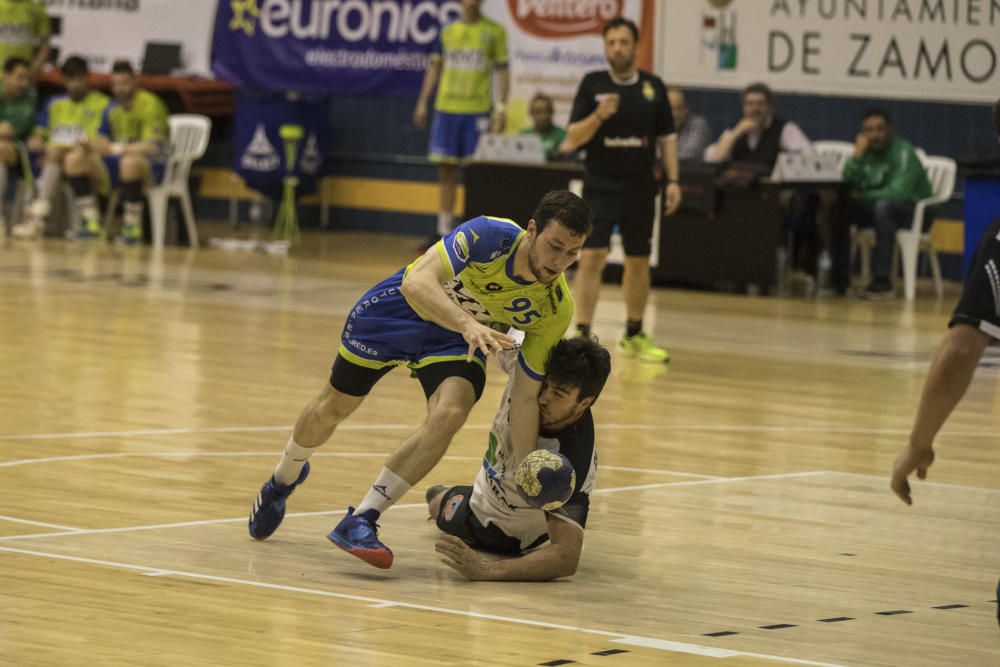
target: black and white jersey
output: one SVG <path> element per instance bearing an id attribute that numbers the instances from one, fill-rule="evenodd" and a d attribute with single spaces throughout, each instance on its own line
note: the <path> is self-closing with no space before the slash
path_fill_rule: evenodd
<path id="1" fill-rule="evenodd" d="M 516 490 L 513 448 L 510 436 L 510 396 L 517 357 L 509 351 L 501 354 L 500 364 L 511 375 L 490 432 L 488 448 L 475 482 L 470 507 L 483 526 L 493 524 L 509 536 L 519 540 L 523 550 L 544 542 L 547 536 L 547 516 L 551 515 L 571 523 L 582 530 L 585 526 L 589 509 L 589 496 L 595 484 L 597 464 L 593 418 L 589 409 L 573 424 L 557 433 L 540 433 L 536 448 L 561 453 L 569 459 L 575 469 L 576 485 L 569 501 L 557 510 L 550 512 L 528 506 Z"/>
<path id="2" fill-rule="evenodd" d="M 948 325 L 965 324 L 977 328 L 994 338 L 1000 340 L 1000 218 L 997 218 L 989 227 L 979 243 L 972 268 L 966 280 L 962 296 Z"/>

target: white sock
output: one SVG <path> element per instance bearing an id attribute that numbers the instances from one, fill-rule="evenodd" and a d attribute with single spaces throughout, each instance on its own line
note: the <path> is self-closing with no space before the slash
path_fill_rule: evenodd
<path id="1" fill-rule="evenodd" d="M 361 502 L 356 506 L 355 515 L 360 514 L 369 509 L 375 509 L 381 514 L 387 510 L 411 488 L 411 484 L 388 469 L 383 467 L 377 479 Z"/>
<path id="2" fill-rule="evenodd" d="M 439 236 L 443 237 L 451 232 L 454 220 L 454 215 L 450 212 L 445 212 L 443 211 L 438 213 L 437 228 L 437 232 Z"/>
<path id="3" fill-rule="evenodd" d="M 295 443 L 294 436 L 289 438 L 282 456 L 274 471 L 275 480 L 279 483 L 286 486 L 292 484 L 298 477 L 305 463 L 315 450 L 317 448 L 311 448 L 303 447 L 297 443 Z"/>

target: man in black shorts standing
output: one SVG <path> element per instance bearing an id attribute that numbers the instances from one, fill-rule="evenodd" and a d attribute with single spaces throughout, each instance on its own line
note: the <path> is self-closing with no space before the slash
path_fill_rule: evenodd
<path id="1" fill-rule="evenodd" d="M 928 468 L 934 461 L 933 440 L 941 427 L 961 399 L 969 385 L 983 353 L 992 338 L 1000 340 L 1000 216 L 993 221 L 978 245 L 972 269 L 967 278 L 961 298 L 949 323 L 949 329 L 938 351 L 925 384 L 908 445 L 895 461 L 891 479 L 891 488 L 907 505 L 912 504 L 908 475 L 915 471 L 920 479 L 926 478 Z M 993 109 L 994 127 L 1000 141 L 1000 99 Z"/>
<path id="2" fill-rule="evenodd" d="M 571 150 L 586 149 L 584 196 L 594 215 L 594 229 L 581 255 L 573 290 L 577 306 L 578 335 L 589 336 L 613 227 L 620 227 L 625 252 L 623 286 L 627 315 L 626 333 L 619 343 L 625 355 L 660 364 L 669 360 L 667 351 L 654 345 L 652 340 L 643 330 L 643 317 L 650 290 L 649 260 L 657 185 L 654 174 L 657 144 L 661 146 L 667 180 L 665 213 L 670 216 L 681 203 L 676 134 L 665 85 L 657 75 L 638 70 L 635 61 L 639 32 L 634 22 L 619 16 L 609 21 L 604 28 L 604 43 L 609 69 L 589 73 L 583 79 L 577 92 L 570 118 L 566 143 Z"/>
<path id="3" fill-rule="evenodd" d="M 538 398 L 540 414 L 537 448 L 562 453 L 572 463 L 576 479 L 573 494 L 563 506 L 550 512 L 530 506 L 519 496 L 514 478 L 517 465 L 512 444 L 509 403 L 510 381 L 491 428 L 488 448 L 473 486 L 433 486 L 427 492 L 428 508 L 438 527 L 446 533 L 435 544 L 445 563 L 470 580 L 543 581 L 575 574 L 582 548 L 584 530 L 589 509 L 589 497 L 595 483 L 597 463 L 593 420 L 590 408 L 599 395 L 611 370 L 610 354 L 591 338 L 578 337 L 559 341 L 551 352 L 543 386 Z M 497 360 L 509 374 L 516 369 L 516 354 L 513 350 L 501 353 Z M 544 548 L 534 549 L 547 542 Z"/>

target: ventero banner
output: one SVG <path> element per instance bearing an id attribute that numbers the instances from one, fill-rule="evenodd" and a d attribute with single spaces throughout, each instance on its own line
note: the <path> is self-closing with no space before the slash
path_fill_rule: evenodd
<path id="1" fill-rule="evenodd" d="M 795 92 L 965 102 L 992 102 L 1000 89 L 1000 0 L 667 0 L 659 19 L 664 37 L 659 69 L 669 82 L 688 86 L 737 88 L 756 80 L 766 81 L 776 89 Z"/>
<path id="2" fill-rule="evenodd" d="M 629 17 L 640 27 L 639 67 L 650 69 L 653 40 L 653 1 L 647 0 L 486 0 L 482 10 L 507 28 L 511 73 L 511 91 L 509 105 L 509 127 L 513 130 L 528 124 L 527 109 L 531 97 L 540 92 L 553 98 L 555 109 L 555 123 L 565 126 L 579 82 L 588 71 L 608 68 L 603 49 L 603 28 L 607 21 L 618 15 Z"/>
<path id="3" fill-rule="evenodd" d="M 462 10 L 459 0 L 220 0 L 216 18 L 211 66 L 216 76 L 236 85 L 268 90 L 321 94 L 342 93 L 417 94 L 440 26 L 457 18 Z"/>

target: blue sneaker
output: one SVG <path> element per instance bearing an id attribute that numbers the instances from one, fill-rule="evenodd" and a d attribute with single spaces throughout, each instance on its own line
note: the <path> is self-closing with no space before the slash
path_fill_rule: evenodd
<path id="1" fill-rule="evenodd" d="M 349 507 L 346 515 L 334 529 L 327 536 L 329 540 L 343 550 L 378 568 L 387 569 L 391 567 L 393 560 L 393 555 L 390 549 L 379 541 L 377 533 L 378 527 L 376 523 L 380 513 L 373 509 L 368 510 L 361 514 L 355 516 L 353 507 Z"/>
<path id="2" fill-rule="evenodd" d="M 248 526 L 250 536 L 255 539 L 262 540 L 271 536 L 280 525 L 285 514 L 285 505 L 288 498 L 297 486 L 304 482 L 310 472 L 310 465 L 308 460 L 303 467 L 297 479 L 290 485 L 286 486 L 277 482 L 273 476 L 264 484 L 251 509 Z"/>

